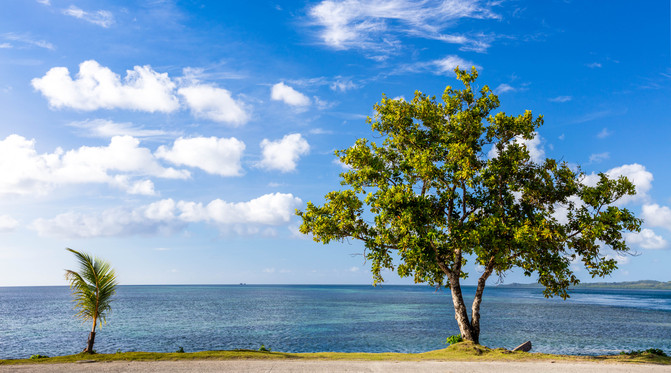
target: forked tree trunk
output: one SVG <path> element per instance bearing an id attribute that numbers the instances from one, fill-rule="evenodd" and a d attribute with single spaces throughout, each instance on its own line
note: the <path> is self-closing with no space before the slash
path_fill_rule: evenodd
<path id="1" fill-rule="evenodd" d="M 463 297 L 458 277 L 454 279 L 450 278 L 450 287 L 455 313 L 455 318 L 459 326 L 461 337 L 465 340 L 473 341 L 475 344 L 479 344 L 479 330 L 476 330 L 469 319 L 466 306 Z"/>
<path id="2" fill-rule="evenodd" d="M 479 345 L 480 323 L 480 307 L 485 286 L 486 281 L 493 271 L 494 263 L 494 257 L 492 257 L 485 268 L 485 270 L 478 280 L 477 288 L 472 305 L 472 311 L 470 321 L 468 315 L 466 306 L 462 295 L 459 276 L 452 273 L 447 275 L 450 282 L 450 286 L 455 313 L 455 318 L 458 324 L 462 338 L 473 342 Z"/>

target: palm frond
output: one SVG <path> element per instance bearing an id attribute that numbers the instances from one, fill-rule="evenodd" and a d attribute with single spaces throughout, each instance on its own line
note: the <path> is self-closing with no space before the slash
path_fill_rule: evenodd
<path id="1" fill-rule="evenodd" d="M 66 270 L 65 278 L 70 282 L 70 287 L 75 297 L 75 304 L 78 311 L 77 315 L 84 320 L 97 319 L 101 320 L 101 324 L 105 324 L 107 314 L 111 309 L 111 305 L 112 297 L 116 291 L 117 281 L 115 273 L 109 264 L 101 259 L 92 257 L 86 253 L 82 253 L 67 247 L 67 250 L 73 253 L 79 262 L 79 271 Z"/>

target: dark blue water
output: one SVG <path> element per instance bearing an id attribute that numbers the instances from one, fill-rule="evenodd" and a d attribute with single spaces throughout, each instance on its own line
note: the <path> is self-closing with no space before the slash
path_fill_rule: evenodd
<path id="1" fill-rule="evenodd" d="M 95 348 L 98 352 L 135 351 L 173 352 L 181 346 L 187 351 L 257 348 L 262 344 L 275 350 L 289 352 L 340 351 L 347 352 L 421 352 L 443 348 L 446 337 L 458 333 L 449 292 L 422 286 L 271 286 L 120 286 L 107 325 L 97 332 Z M 481 343 L 490 347 L 512 348 L 527 340 L 533 341 L 533 352 L 573 354 L 614 354 L 623 350 L 659 348 L 671 353 L 671 291 L 611 290 L 576 290 L 570 300 L 545 299 L 539 289 L 491 287 L 486 289 L 482 306 Z M 33 354 L 60 355 L 77 353 L 83 349 L 91 326 L 75 318 L 70 292 L 67 287 L 0 287 L 0 358 L 26 358 Z M 465 297 L 472 297 L 474 288 L 465 287 Z"/>

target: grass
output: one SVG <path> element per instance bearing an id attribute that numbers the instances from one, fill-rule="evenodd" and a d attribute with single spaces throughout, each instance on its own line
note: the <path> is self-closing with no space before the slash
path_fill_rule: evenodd
<path id="1" fill-rule="evenodd" d="M 665 357 L 647 353 L 624 355 L 588 356 L 556 355 L 537 353 L 513 352 L 501 348 L 497 349 L 492 349 L 469 342 L 460 342 L 443 349 L 421 353 L 351 353 L 329 352 L 307 353 L 289 353 L 249 350 L 207 351 L 184 353 L 128 352 L 120 352 L 112 354 L 80 354 L 34 359 L 22 359 L 0 360 L 0 365 L 21 364 L 37 364 L 74 363 L 80 361 L 155 361 L 204 360 L 267 359 L 285 360 L 292 359 L 365 361 L 421 361 L 425 360 L 432 361 L 553 361 L 592 362 L 643 363 L 671 365 L 671 357 Z"/>

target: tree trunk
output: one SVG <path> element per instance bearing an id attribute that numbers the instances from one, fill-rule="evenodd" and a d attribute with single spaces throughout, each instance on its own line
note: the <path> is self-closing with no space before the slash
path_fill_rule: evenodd
<path id="1" fill-rule="evenodd" d="M 457 276 L 451 275 L 449 279 L 453 303 L 455 311 L 455 318 L 458 324 L 462 339 L 471 341 L 476 344 L 479 344 L 479 330 L 474 329 L 469 319 L 467 311 L 461 290 L 459 279 Z"/>
<path id="2" fill-rule="evenodd" d="M 90 353 L 90 354 L 94 353 L 93 346 L 94 345 L 95 337 L 96 332 L 95 331 L 97 323 L 97 317 L 93 317 L 93 325 L 90 333 L 89 336 L 86 349 L 82 352 L 86 353 Z"/>
<path id="3" fill-rule="evenodd" d="M 93 353 L 93 347 L 95 339 L 95 332 L 90 332 L 88 339 L 87 346 L 85 350 L 82 352 L 87 353 Z"/>

